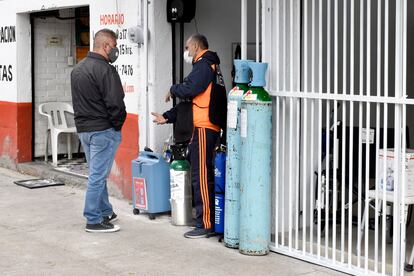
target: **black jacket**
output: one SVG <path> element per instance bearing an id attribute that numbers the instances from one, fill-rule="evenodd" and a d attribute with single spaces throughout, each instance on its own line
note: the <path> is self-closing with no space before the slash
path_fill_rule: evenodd
<path id="1" fill-rule="evenodd" d="M 205 91 L 210 83 L 214 80 L 215 73 L 210 66 L 213 64 L 220 64 L 220 60 L 216 53 L 211 51 L 208 51 L 203 54 L 201 58 L 194 62 L 192 70 L 189 74 L 183 81 L 183 83 L 171 86 L 170 90 L 172 94 L 177 97 L 182 99 L 187 98 L 193 98 L 199 94 Z"/>
<path id="2" fill-rule="evenodd" d="M 104 57 L 96 53 L 89 52 L 86 58 L 76 65 L 72 71 L 71 76 L 72 99 L 75 118 L 75 124 L 78 132 L 83 132 L 98 131 L 113 128 L 118 131 L 121 130 L 126 117 L 126 110 L 124 102 L 124 93 L 120 78 L 114 66 L 110 65 Z"/>
<path id="3" fill-rule="evenodd" d="M 173 97 L 179 98 L 179 103 L 171 109 L 163 113 L 163 117 L 167 119 L 167 123 L 175 123 L 174 130 L 174 139 L 176 143 L 188 143 L 192 136 L 194 127 L 193 120 L 193 116 L 192 99 L 206 90 L 208 86 L 215 78 L 215 73 L 210 66 L 213 64 L 220 64 L 219 58 L 215 52 L 208 51 L 203 54 L 203 56 L 193 63 L 192 71 L 189 74 L 183 81 L 183 83 L 172 85 L 170 91 Z"/>

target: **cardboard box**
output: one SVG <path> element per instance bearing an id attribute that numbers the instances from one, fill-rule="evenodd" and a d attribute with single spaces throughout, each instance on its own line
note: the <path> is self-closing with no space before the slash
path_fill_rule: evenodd
<path id="1" fill-rule="evenodd" d="M 414 196 L 414 149 L 406 149 L 405 171 L 406 187 L 406 196 Z M 387 191 L 394 191 L 396 183 L 394 182 L 396 169 L 395 168 L 394 159 L 395 161 L 394 153 L 394 149 L 387 149 L 386 160 L 386 173 L 385 182 Z M 383 164 L 385 156 L 383 149 L 380 149 L 378 159 L 378 174 L 376 178 L 377 187 L 379 190 L 383 190 L 384 178 L 384 168 Z"/>

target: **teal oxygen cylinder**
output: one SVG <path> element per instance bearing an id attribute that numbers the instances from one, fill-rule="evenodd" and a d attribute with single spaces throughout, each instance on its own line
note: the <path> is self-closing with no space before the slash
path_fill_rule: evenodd
<path id="1" fill-rule="evenodd" d="M 249 66 L 252 71 L 253 77 L 249 90 L 244 94 L 241 105 L 241 124 L 240 128 L 241 144 L 241 167 L 240 190 L 240 237 L 239 250 L 242 254 L 251 255 L 265 255 L 269 252 L 270 234 L 271 198 L 271 164 L 272 106 L 271 98 L 263 86 L 265 86 L 265 75 L 267 68 L 267 63 L 249 62 Z"/>
<path id="2" fill-rule="evenodd" d="M 247 92 L 249 88 L 248 84 L 250 80 L 251 71 L 248 65 L 249 60 L 239 60 L 234 60 L 235 72 L 235 80 L 236 86 L 228 93 L 228 104 L 227 139 L 226 175 L 225 196 L 225 211 L 224 234 L 224 243 L 226 247 L 233 248 L 239 248 L 239 226 L 240 192 L 240 155 L 241 151 L 240 130 L 240 114 L 241 102 L 243 95 Z"/>

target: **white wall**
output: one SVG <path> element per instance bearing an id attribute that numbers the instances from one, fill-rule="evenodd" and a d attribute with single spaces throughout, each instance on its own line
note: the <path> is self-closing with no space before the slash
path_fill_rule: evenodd
<path id="1" fill-rule="evenodd" d="M 239 0 L 214 0 L 210 1 L 196 1 L 196 17 L 189 23 L 185 23 L 185 27 L 184 41 L 192 34 L 198 32 L 204 34 L 207 38 L 210 45 L 210 49 L 217 52 L 221 60 L 221 68 L 224 76 L 227 89 L 231 90 L 231 75 L 233 55 L 232 50 L 232 42 L 240 42 L 241 32 L 240 26 L 241 18 L 241 8 Z M 172 107 L 172 103 L 165 103 L 164 97 L 172 84 L 172 58 L 171 25 L 167 22 L 166 15 L 166 0 L 152 1 L 149 7 L 151 15 L 149 25 L 151 31 L 149 45 L 149 58 L 150 62 L 149 79 L 149 87 L 150 111 L 154 111 L 162 113 Z M 172 125 L 158 126 L 152 123 L 152 118 L 150 118 L 150 147 L 156 151 L 160 152 L 164 142 L 172 132 Z M 248 1 L 249 7 L 249 23 L 251 23 L 248 29 L 248 42 L 255 43 L 255 1 Z M 182 58 L 182 52 L 179 51 L 179 24 L 176 24 L 176 29 L 177 65 L 176 69 L 177 75 L 177 82 L 179 82 L 179 59 Z M 140 145 L 142 149 L 145 145 L 145 120 L 140 113 Z M 191 65 L 184 64 L 184 77 L 191 71 Z M 254 59 L 254 47 L 252 47 L 248 57 Z M 140 98 L 139 102 L 144 103 L 144 97 Z"/>
<path id="2" fill-rule="evenodd" d="M 241 41 L 241 0 L 214 0 L 206 1 L 196 0 L 196 15 L 192 22 L 185 24 L 185 33 L 184 37 L 185 41 L 192 34 L 197 32 L 206 36 L 211 50 L 217 52 L 221 61 L 221 68 L 225 79 L 226 89 L 231 90 L 231 73 L 234 54 L 232 51 L 232 43 L 236 43 Z M 255 1 L 248 1 L 248 30 L 247 43 L 255 43 Z M 248 58 L 255 59 L 255 53 L 254 46 L 249 46 Z M 185 64 L 184 71 L 184 77 L 191 69 L 191 65 Z M 178 25 L 177 28 L 177 51 L 179 51 L 179 46 Z M 182 57 L 183 54 L 177 52 L 177 59 Z M 179 71 L 179 67 L 177 67 L 177 74 Z"/>
<path id="3" fill-rule="evenodd" d="M 16 14 L 17 22 L 16 26 L 17 38 L 17 69 L 16 67 L 17 74 L 16 78 L 17 82 L 17 102 L 31 102 L 32 98 L 31 91 L 32 81 L 31 66 L 29 66 L 28 61 L 31 60 L 31 45 L 30 34 L 31 36 L 30 18 L 29 14 Z"/>
<path id="4" fill-rule="evenodd" d="M 149 63 L 150 67 L 149 76 L 149 89 L 150 111 L 161 112 L 167 110 L 171 107 L 171 103 L 165 103 L 165 95 L 169 89 L 172 83 L 172 67 L 171 36 L 171 26 L 167 23 L 166 12 L 166 0 L 151 1 L 150 14 L 154 15 L 150 19 L 149 26 L 151 30 L 149 45 Z M 152 122 L 152 118 L 150 118 L 150 146 L 154 151 L 162 152 L 163 141 L 164 142 L 172 132 L 172 125 L 157 126 Z M 142 150 L 145 144 L 141 143 L 141 148 Z M 144 134 L 141 131 L 141 137 L 142 139 Z"/>
<path id="5" fill-rule="evenodd" d="M 16 53 L 17 36 L 16 40 L 12 39 L 11 40 L 7 39 L 7 42 L 0 42 L 0 66 L 1 64 L 0 73 L 0 101 L 17 102 L 17 95 L 16 91 L 17 87 Z M 0 18 L 0 28 L 10 27 L 16 27 L 16 15 L 12 13 L 8 12 L 2 12 Z M 8 5 L 4 2 L 0 2 L 0 11 L 8 11 Z M 7 71 L 5 76 L 3 76 L 5 67 Z M 16 28 L 16 32 L 18 31 Z"/>
<path id="6" fill-rule="evenodd" d="M 47 10 L 69 8 L 90 5 L 90 14 L 91 40 L 94 32 L 104 27 L 121 31 L 130 27 L 141 24 L 141 9 L 142 1 L 136 0 L 117 1 L 113 0 L 103 1 L 77 0 L 46 0 L 40 1 L 6 0 L 1 2 L 0 22 L 9 25 L 15 25 L 17 12 L 18 24 L 17 32 L 19 38 L 18 45 L 0 45 L 1 49 L 0 56 L 1 60 L 13 65 L 16 77 L 14 81 L 19 79 L 18 89 L 16 83 L 0 83 L 0 91 L 8 91 L 0 94 L 0 100 L 17 101 L 18 96 L 20 101 L 31 102 L 30 45 L 30 35 L 29 13 Z M 150 30 L 149 51 L 149 94 L 150 110 L 145 110 L 145 89 L 142 77 L 143 49 L 123 39 L 117 42 L 132 48 L 132 54 L 121 56 L 115 65 L 131 65 L 133 69 L 133 75 L 121 75 L 122 82 L 133 88 L 133 92 L 126 93 L 125 101 L 128 113 L 139 114 L 140 132 L 140 147 L 145 146 L 146 122 L 150 111 L 164 111 L 172 106 L 164 102 L 164 96 L 171 84 L 171 28 L 166 19 L 166 0 L 158 0 L 149 2 L 149 26 Z M 235 0 L 197 1 L 197 11 L 196 18 L 198 32 L 205 34 L 209 41 L 212 50 L 217 51 L 221 59 L 223 72 L 225 76 L 227 89 L 231 88 L 230 74 L 232 67 L 232 42 L 240 42 L 240 0 Z M 160 127 L 150 123 L 148 127 L 150 131 L 150 139 L 149 146 L 160 152 L 163 142 L 171 132 L 171 126 Z M 100 19 L 101 15 L 115 14 L 124 13 L 124 24 L 101 24 Z M 249 21 L 253 24 L 249 27 L 248 42 L 255 42 L 254 23 L 255 1 L 249 1 Z M 194 19 L 191 23 L 185 25 L 185 38 L 196 31 Z M 189 73 L 190 67 L 186 65 L 185 74 Z M 18 62 L 18 68 L 16 68 L 16 55 Z M 182 57 L 182 53 L 177 53 L 178 57 Z M 17 56 L 17 47 L 20 51 Z"/>
<path id="7" fill-rule="evenodd" d="M 210 45 L 210 49 L 217 52 L 221 60 L 221 68 L 225 79 L 226 87 L 229 91 L 232 85 L 231 80 L 232 61 L 233 61 L 232 43 L 236 42 L 240 42 L 241 34 L 240 21 L 241 23 L 241 4 L 240 0 L 221 0 L 202 1 L 198 0 L 196 3 L 196 17 L 189 23 L 185 23 L 184 45 L 189 36 L 197 32 L 204 34 L 207 38 Z M 150 85 L 149 90 L 151 111 L 163 112 L 172 107 L 171 103 L 165 103 L 164 97 L 172 83 L 172 70 L 171 25 L 167 22 L 166 15 L 166 0 L 150 2 L 156 5 L 150 8 L 155 10 L 153 20 L 150 24 L 151 29 L 156 31 L 150 33 L 150 64 L 154 64 L 155 67 L 150 70 Z M 150 126 L 150 146 L 157 151 L 160 151 L 164 141 L 172 131 L 171 126 L 157 126 L 151 123 Z M 248 43 L 255 43 L 255 1 L 248 1 L 248 20 L 249 24 L 248 31 Z M 179 51 L 179 24 L 176 24 L 177 70 L 177 82 L 179 82 L 179 59 L 182 58 L 182 52 Z M 191 65 L 185 64 L 184 69 L 184 78 L 191 71 Z M 250 49 L 248 58 L 254 59 L 255 55 L 254 46 L 248 48 Z M 143 146 L 142 140 L 145 133 L 141 132 L 140 144 Z"/>
<path id="8" fill-rule="evenodd" d="M 93 35 L 102 28 L 108 28 L 116 32 L 127 34 L 127 29 L 133 26 L 140 24 L 138 16 L 139 12 L 139 1 L 134 0 L 122 1 L 118 1 L 118 7 L 115 0 L 112 1 L 92 1 L 90 7 L 90 29 L 91 41 L 93 41 Z M 136 44 L 130 43 L 127 37 L 122 36 L 117 40 L 118 48 L 124 47 L 125 49 L 128 48 L 128 53 L 121 53 L 118 59 L 113 65 L 117 67 L 123 84 L 124 85 L 129 87 L 124 99 L 128 113 L 137 114 L 139 109 L 137 102 L 138 98 L 138 95 L 144 92 L 142 77 L 142 72 L 143 68 L 140 65 L 140 60 L 139 58 L 142 53 L 142 47 L 140 50 Z M 118 13 L 123 15 L 123 22 L 101 21 L 101 17 L 107 15 L 111 16 Z M 132 67 L 132 71 L 128 68 Z M 127 68 L 125 72 L 124 68 Z"/>

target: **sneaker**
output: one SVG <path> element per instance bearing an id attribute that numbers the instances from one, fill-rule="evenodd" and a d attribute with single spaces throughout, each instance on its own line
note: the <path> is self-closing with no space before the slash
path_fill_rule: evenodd
<path id="1" fill-rule="evenodd" d="M 111 216 L 103 216 L 103 221 L 106 222 L 113 222 L 117 220 L 118 219 L 117 215 L 113 212 Z"/>
<path id="2" fill-rule="evenodd" d="M 110 232 L 115 232 L 120 230 L 120 227 L 117 225 L 113 225 L 112 223 L 103 221 L 101 223 L 95 224 L 87 224 L 85 230 L 85 231 L 95 233 L 101 232 L 105 233 Z"/>
<path id="3" fill-rule="evenodd" d="M 207 237 L 207 235 L 211 233 L 213 231 L 210 229 L 198 228 L 194 228 L 194 229 L 189 231 L 184 234 L 184 237 L 187 238 L 193 239 Z"/>

